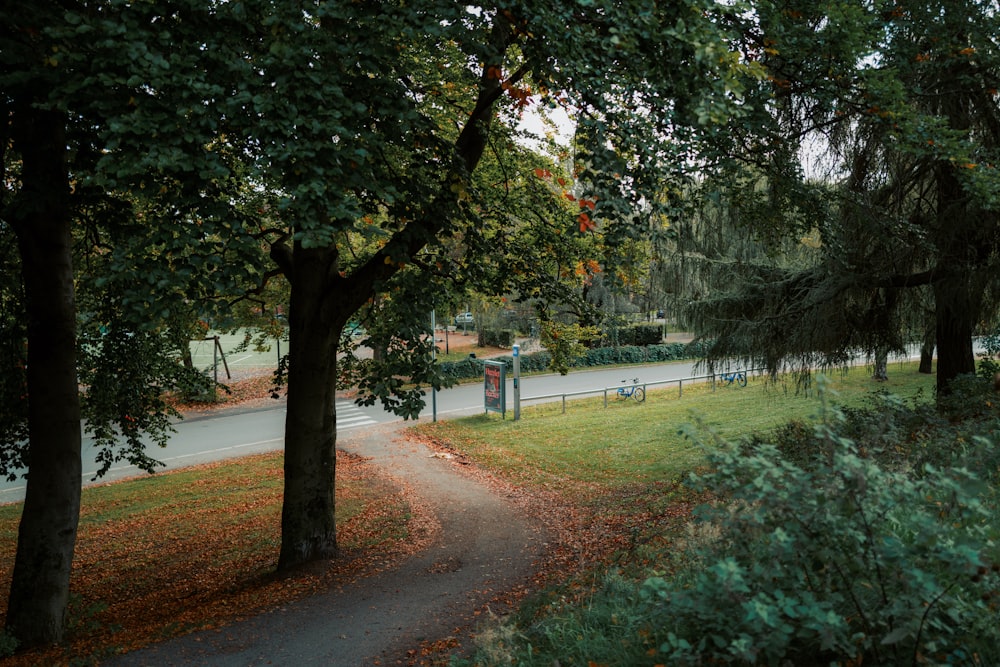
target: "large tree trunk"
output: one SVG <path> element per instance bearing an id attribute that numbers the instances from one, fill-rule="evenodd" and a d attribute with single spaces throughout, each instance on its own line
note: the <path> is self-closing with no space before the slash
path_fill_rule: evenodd
<path id="1" fill-rule="evenodd" d="M 14 145 L 23 159 L 21 205 L 14 207 L 13 226 L 18 237 L 27 307 L 28 334 L 27 379 L 28 389 L 29 471 L 8 605 L 7 628 L 24 647 L 59 642 L 63 635 L 80 505 L 81 477 L 81 419 L 76 368 L 76 322 L 64 123 L 61 114 L 23 110 L 15 114 Z"/>
<path id="2" fill-rule="evenodd" d="M 335 408 L 337 344 L 343 323 L 332 321 L 329 305 L 329 287 L 336 256 L 331 248 L 304 249 L 296 243 L 291 278 L 289 357 L 290 361 L 285 432 L 284 490 L 279 570 L 287 570 L 305 562 L 334 557 L 337 551 L 334 516 L 335 502 L 335 465 L 336 421 Z"/>
<path id="3" fill-rule="evenodd" d="M 936 306 L 936 339 L 938 351 L 938 365 L 936 379 L 936 387 L 939 395 L 946 395 L 950 392 L 949 383 L 959 375 L 975 372 L 975 362 L 973 350 L 972 336 L 979 309 L 978 304 L 980 296 L 973 292 L 964 276 L 958 276 L 937 282 L 934 286 Z"/>
<path id="4" fill-rule="evenodd" d="M 888 355 L 888 349 L 884 347 L 879 347 L 876 351 L 874 359 L 873 372 L 873 379 L 876 381 L 887 381 L 888 379 L 887 369 Z"/>
<path id="5" fill-rule="evenodd" d="M 924 374 L 931 374 L 933 371 L 933 357 L 936 346 L 936 340 L 935 335 L 936 329 L 936 325 L 931 326 L 926 326 L 920 350 L 920 359 L 918 372 Z"/>

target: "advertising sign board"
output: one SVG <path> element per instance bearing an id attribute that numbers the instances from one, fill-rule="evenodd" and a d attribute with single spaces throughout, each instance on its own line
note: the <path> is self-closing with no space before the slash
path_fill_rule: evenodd
<path id="1" fill-rule="evenodd" d="M 506 401 L 505 385 L 506 373 L 506 363 L 487 360 L 484 364 L 484 404 L 487 412 L 492 411 L 505 415 Z"/>

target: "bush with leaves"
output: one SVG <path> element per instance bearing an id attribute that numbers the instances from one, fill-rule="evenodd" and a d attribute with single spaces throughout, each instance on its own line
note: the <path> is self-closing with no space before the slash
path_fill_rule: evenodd
<path id="1" fill-rule="evenodd" d="M 983 501 L 985 485 L 967 469 L 926 467 L 918 477 L 898 468 L 888 469 L 861 455 L 855 442 L 842 436 L 834 425 L 822 424 L 814 433 L 816 460 L 808 468 L 787 461 L 774 446 L 760 444 L 751 453 L 726 443 L 710 451 L 711 472 L 696 480 L 696 488 L 710 489 L 726 501 L 703 509 L 700 520 L 718 526 L 719 539 L 695 555 L 704 566 L 680 583 L 652 577 L 642 588 L 647 599 L 661 607 L 658 614 L 673 619 L 658 650 L 673 664 L 702 664 L 706 661 L 725 664 L 826 664 L 847 659 L 856 664 L 988 664 L 1000 658 L 1000 552 L 992 509 Z"/>
<path id="2" fill-rule="evenodd" d="M 541 343 L 551 355 L 550 368 L 562 375 L 566 375 L 575 361 L 586 353 L 586 342 L 598 336 L 596 327 L 584 326 L 576 323 L 566 324 L 551 320 L 541 322 Z"/>
<path id="3" fill-rule="evenodd" d="M 736 665 L 1000 665 L 1000 550 L 996 506 L 990 488 L 965 467 L 924 465 L 918 471 L 895 458 L 883 464 L 878 457 L 866 456 L 844 431 L 860 431 L 836 412 L 819 426 L 791 425 L 785 437 L 796 440 L 797 463 L 787 459 L 775 446 L 759 441 L 752 445 L 721 442 L 705 443 L 711 471 L 691 479 L 694 489 L 711 492 L 718 502 L 701 507 L 687 541 L 669 555 L 680 565 L 672 577 L 654 576 L 630 588 L 613 572 L 585 606 L 554 605 L 527 628 L 507 633 L 504 663 L 477 660 L 475 664 L 553 665 L 558 664 L 659 665 L 731 664 Z M 877 423 L 874 410 L 867 417 L 869 426 Z"/>
<path id="4" fill-rule="evenodd" d="M 498 347 L 510 349 L 516 341 L 516 332 L 510 329 L 499 329 L 483 328 L 479 330 L 478 344 L 483 347 Z"/>
<path id="5" fill-rule="evenodd" d="M 628 363 L 653 363 L 697 358 L 698 347 L 677 343 L 640 347 L 600 348 L 587 350 L 584 355 L 573 360 L 570 367 L 575 368 L 595 367 Z M 452 381 L 482 378 L 482 362 L 476 363 L 475 358 L 450 362 L 441 362 L 440 373 Z M 545 350 L 529 354 L 522 354 L 520 365 L 522 373 L 541 372 L 550 369 L 552 364 L 552 354 Z M 511 356 L 504 356 L 493 359 L 506 362 L 508 372 L 512 372 L 513 360 Z"/>
<path id="6" fill-rule="evenodd" d="M 1000 372 L 1000 362 L 997 361 L 1000 356 L 1000 330 L 995 330 L 980 339 L 982 350 L 976 373 L 992 382 L 996 373 Z"/>
<path id="7" fill-rule="evenodd" d="M 854 442 L 860 454 L 873 458 L 888 467 L 908 467 L 918 476 L 927 464 L 936 467 L 958 466 L 967 468 L 983 479 L 995 482 L 1000 479 L 1000 448 L 994 447 L 991 442 L 1000 441 L 1000 403 L 992 386 L 992 380 L 965 374 L 951 382 L 949 394 L 939 396 L 937 403 L 925 401 L 919 394 L 908 402 L 883 392 L 872 394 L 863 407 L 841 408 L 838 433 Z M 811 426 L 802 421 L 792 421 L 766 434 L 752 434 L 743 446 L 747 452 L 766 442 L 775 446 L 785 459 L 798 465 L 808 467 L 816 463 L 816 443 Z"/>
<path id="8" fill-rule="evenodd" d="M 604 347 L 613 347 L 625 345 L 644 346 L 659 344 L 663 338 L 663 327 L 658 324 L 633 324 L 633 325 L 617 327 L 613 330 L 613 334 L 605 331 L 595 342 Z"/>

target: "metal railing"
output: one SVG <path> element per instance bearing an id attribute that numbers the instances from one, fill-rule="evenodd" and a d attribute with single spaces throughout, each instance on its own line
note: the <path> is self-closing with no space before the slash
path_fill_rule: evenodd
<path id="1" fill-rule="evenodd" d="M 566 398 L 603 394 L 604 407 L 607 408 L 609 403 L 608 399 L 609 393 L 615 395 L 623 385 L 614 386 L 578 391 L 529 396 L 520 398 L 522 404 L 533 401 L 550 401 L 554 399 L 561 399 L 563 415 L 566 411 Z M 641 387 L 645 392 L 647 387 L 652 386 L 678 384 L 678 398 L 683 396 L 684 383 L 711 382 L 713 392 L 715 389 L 716 379 L 722 377 L 723 373 L 712 373 L 712 374 L 640 383 L 625 386 L 632 387 Z M 749 379 L 753 373 L 758 373 L 759 369 L 748 369 L 744 371 Z"/>

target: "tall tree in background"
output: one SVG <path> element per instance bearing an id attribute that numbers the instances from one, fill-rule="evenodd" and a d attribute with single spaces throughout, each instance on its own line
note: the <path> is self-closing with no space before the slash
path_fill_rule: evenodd
<path id="1" fill-rule="evenodd" d="M 721 263 L 728 287 L 691 306 L 692 317 L 703 333 L 717 336 L 712 358 L 736 357 L 774 369 L 783 361 L 840 363 L 857 347 L 879 356 L 904 344 L 902 316 L 917 310 L 920 298 L 910 292 L 924 286 L 933 290 L 939 360 L 936 386 L 943 393 L 956 375 L 974 371 L 972 328 L 993 309 L 984 307 L 995 293 L 1000 235 L 996 162 L 1000 126 L 996 93 L 1000 66 L 996 38 L 999 18 L 993 8 L 962 0 L 942 0 L 917 6 L 890 2 L 859 6 L 759 2 L 743 34 L 745 55 L 760 65 L 761 83 L 755 90 L 753 124 L 733 125 L 733 134 L 743 142 L 742 168 L 730 170 L 727 207 L 762 242 L 781 238 L 810 239 L 812 258 L 807 265 L 781 265 L 762 255 L 751 262 Z"/>

